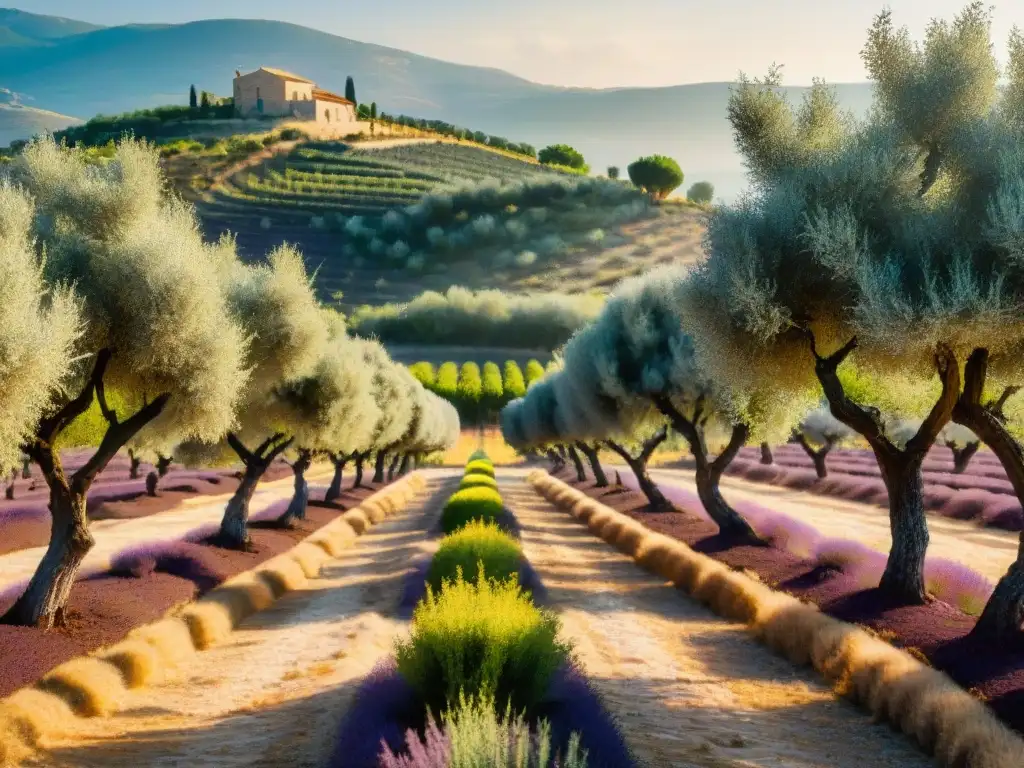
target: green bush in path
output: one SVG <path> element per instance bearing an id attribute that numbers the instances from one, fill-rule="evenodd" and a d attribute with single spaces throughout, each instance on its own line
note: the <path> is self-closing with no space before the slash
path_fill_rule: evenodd
<path id="1" fill-rule="evenodd" d="M 478 472 L 473 472 L 465 475 L 460 483 L 459 490 L 466 488 L 479 486 L 491 488 L 497 491 L 498 487 L 497 481 L 492 476 Z"/>
<path id="2" fill-rule="evenodd" d="M 488 460 L 474 460 L 467 463 L 465 470 L 465 474 L 479 473 L 488 475 L 494 478 L 494 468 L 492 463 Z"/>
<path id="3" fill-rule="evenodd" d="M 469 523 L 459 530 L 443 539 L 431 562 L 428 572 L 427 580 L 432 589 L 439 591 L 445 582 L 454 581 L 458 573 L 462 573 L 467 582 L 477 582 L 481 577 L 481 566 L 484 577 L 503 582 L 517 575 L 522 561 L 522 550 L 518 541 L 498 528 L 494 522 L 476 520 Z"/>
<path id="4" fill-rule="evenodd" d="M 457 491 L 447 502 L 442 512 L 441 519 L 442 530 L 447 534 L 455 532 L 473 520 L 495 521 L 503 510 L 503 503 L 500 494 L 492 488 L 478 486 Z"/>
<path id="5" fill-rule="evenodd" d="M 399 671 L 418 693 L 432 712 L 443 712 L 459 700 L 459 695 L 492 697 L 496 702 L 509 702 L 515 711 L 529 711 L 544 698 L 553 673 L 570 658 L 571 648 L 557 639 L 560 623 L 555 615 L 537 608 L 513 579 L 500 583 L 485 579 L 474 584 L 460 578 L 446 583 L 436 595 L 431 589 L 415 610 L 410 639 L 396 642 L 396 658 Z"/>

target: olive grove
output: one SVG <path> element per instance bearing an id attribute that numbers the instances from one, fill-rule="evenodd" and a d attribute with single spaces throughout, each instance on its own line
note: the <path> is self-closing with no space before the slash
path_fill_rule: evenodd
<path id="1" fill-rule="evenodd" d="M 870 444 L 888 490 L 892 545 L 879 588 L 893 598 L 909 603 L 925 602 L 924 560 L 928 542 L 920 465 L 951 419 L 972 431 L 1001 459 L 1019 497 L 1024 500 L 1024 453 L 1014 436 L 1015 388 L 1020 383 L 1024 318 L 1024 164 L 1020 99 L 1024 60 L 1019 34 L 1010 43 L 1009 87 L 1000 101 L 990 33 L 990 10 L 974 2 L 951 22 L 933 21 L 922 44 L 914 44 L 908 31 L 894 29 L 889 11 L 877 16 L 862 54 L 876 87 L 876 108 L 862 124 L 842 115 L 822 82 L 795 113 L 777 89 L 777 72 L 763 82 L 743 80 L 730 96 L 729 117 L 754 185 L 742 201 L 713 211 L 704 240 L 706 256 L 687 282 L 679 302 L 702 368 L 736 395 L 752 392 L 770 382 L 778 400 L 800 397 L 811 387 L 822 391 L 832 414 Z M 1024 617 L 1024 537 L 1016 560 L 997 587 L 975 631 L 996 636 L 1019 634 Z M 899 419 L 919 419 L 917 431 L 904 441 L 886 430 Z"/>
<path id="2" fill-rule="evenodd" d="M 20 439 L 25 453 L 38 465 L 50 491 L 52 531 L 49 546 L 26 590 L 3 618 L 4 622 L 48 628 L 62 621 L 70 590 L 84 558 L 93 545 L 86 512 L 86 496 L 93 481 L 120 449 L 144 430 L 149 443 L 166 444 L 190 438 L 214 438 L 232 422 L 239 391 L 247 378 L 244 359 L 248 344 L 242 328 L 229 311 L 215 267 L 218 248 L 203 243 L 191 208 L 165 195 L 156 153 L 141 143 L 123 142 L 107 165 L 88 165 L 84 153 L 43 138 L 30 143 L 11 163 L 2 187 L 5 258 L 23 261 L 10 287 L 23 293 L 3 308 L 20 316 L 3 332 L 29 339 L 41 317 L 47 328 L 37 338 L 43 355 L 28 367 L 16 353 L 0 361 L 0 378 L 14 374 L 19 380 L 4 392 L 35 386 L 37 391 L 11 399 L 16 420 L 4 439 Z M 103 418 L 103 434 L 91 458 L 69 477 L 63 471 L 59 450 L 62 432 L 96 400 Z M 107 390 L 128 393 L 120 410 L 111 405 Z"/>
<path id="3" fill-rule="evenodd" d="M 27 456 L 37 465 L 48 487 L 52 527 L 49 545 L 27 587 L 0 621 L 46 629 L 63 623 L 71 588 L 93 543 L 85 500 L 94 481 L 120 449 L 129 449 L 133 460 L 152 459 L 158 469 L 147 482 L 152 494 L 171 460 L 192 463 L 244 463 L 241 481 L 224 514 L 218 543 L 243 549 L 247 543 L 248 501 L 268 465 L 291 448 L 297 493 L 283 523 L 303 514 L 308 493 L 303 474 L 315 455 L 376 449 L 383 434 L 389 447 L 409 429 L 410 399 L 430 403 L 429 431 L 416 431 L 414 444 L 422 450 L 439 450 L 454 442 L 459 426 L 452 409 L 427 399 L 418 382 L 381 400 L 375 388 L 377 371 L 397 368 L 385 354 L 370 365 L 359 342 L 348 338 L 342 317 L 318 304 L 299 252 L 280 246 L 258 265 L 241 263 L 231 237 L 204 243 L 192 207 L 167 192 L 156 150 L 142 142 L 123 140 L 106 164 L 89 163 L 85 152 L 42 138 L 29 143 L 6 168 L 0 181 L 0 469 L 5 476 Z M 60 449 L 73 445 L 92 446 L 92 455 L 70 475 L 62 466 Z M 383 431 L 382 401 L 399 425 Z"/>

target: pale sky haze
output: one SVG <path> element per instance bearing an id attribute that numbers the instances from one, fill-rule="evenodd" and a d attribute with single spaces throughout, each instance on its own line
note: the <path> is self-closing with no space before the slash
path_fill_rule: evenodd
<path id="1" fill-rule="evenodd" d="M 458 63 L 496 67 L 539 83 L 594 88 L 671 85 L 712 81 L 733 81 L 740 69 L 752 75 L 762 75 L 773 61 L 783 64 L 786 84 L 808 84 L 815 75 L 834 83 L 866 80 L 859 54 L 873 16 L 887 5 L 893 9 L 896 24 L 907 25 L 919 40 L 930 17 L 952 19 L 966 4 L 966 0 L 890 0 L 886 3 L 856 0 L 519 0 L 509 3 L 480 0 L 301 0 L 184 0 L 14 0 L 15 7 L 28 11 L 69 17 L 98 24 L 176 23 L 207 18 L 264 18 L 292 22 L 360 41 L 385 45 Z M 1007 36 L 1013 24 L 1024 28 L 1024 1 L 996 3 L 993 28 L 997 57 L 1004 62 Z"/>

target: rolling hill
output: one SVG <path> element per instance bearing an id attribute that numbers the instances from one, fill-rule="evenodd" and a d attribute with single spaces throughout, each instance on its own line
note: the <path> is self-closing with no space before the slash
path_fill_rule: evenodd
<path id="1" fill-rule="evenodd" d="M 80 120 L 64 115 L 23 105 L 17 105 L 0 103 L 0 147 L 6 146 L 12 142 L 38 133 L 58 131 L 81 122 Z"/>
<path id="2" fill-rule="evenodd" d="M 171 25 L 135 25 L 91 29 L 54 37 L 61 24 L 49 17 L 34 23 L 24 12 L 5 22 L 10 12 L 0 11 L 0 26 L 16 38 L 12 44 L 0 36 L 0 85 L 32 96 L 36 105 L 81 117 L 186 101 L 189 84 L 220 94 L 229 93 L 234 70 L 271 65 L 302 73 L 328 89 L 343 89 L 346 75 L 354 76 L 360 101 L 375 100 L 383 111 L 445 120 L 538 146 L 563 141 L 579 147 L 597 172 L 611 164 L 623 167 L 641 154 L 664 153 L 679 159 L 688 181 L 712 180 L 720 197 L 731 199 L 745 186 L 743 170 L 734 148 L 725 110 L 730 83 L 707 83 L 658 88 L 575 89 L 536 84 L 500 70 L 454 64 L 382 46 L 360 42 L 284 22 L 222 19 Z M 871 102 L 871 86 L 867 82 L 837 86 L 840 101 L 855 114 L 863 114 Z M 786 87 L 791 98 L 799 99 L 805 88 Z M 37 41 L 32 45 L 17 44 L 17 38 Z M 62 22 L 71 30 L 77 22 Z"/>

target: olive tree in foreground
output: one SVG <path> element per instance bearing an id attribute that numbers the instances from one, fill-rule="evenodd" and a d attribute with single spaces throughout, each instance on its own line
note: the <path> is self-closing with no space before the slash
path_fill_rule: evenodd
<path id="1" fill-rule="evenodd" d="M 364 362 L 372 372 L 372 390 L 377 409 L 378 417 L 373 429 L 369 451 L 375 453 L 373 483 L 382 483 L 385 479 L 385 461 L 405 434 L 412 416 L 412 403 L 408 397 L 410 382 L 418 384 L 405 367 L 393 362 L 382 345 L 374 340 L 354 340 L 360 346 Z M 357 458 L 357 488 L 361 483 L 361 461 Z"/>
<path id="2" fill-rule="evenodd" d="M 855 434 L 853 430 L 833 416 L 826 406 L 816 409 L 805 416 L 793 433 L 793 439 L 812 460 L 818 478 L 826 478 L 828 474 L 826 462 L 827 456 L 835 446 L 852 438 Z"/>
<path id="3" fill-rule="evenodd" d="M 31 142 L 11 165 L 11 175 L 34 199 L 33 235 L 40 253 L 45 251 L 44 277 L 51 293 L 42 297 L 36 285 L 35 300 L 44 302 L 53 324 L 47 331 L 64 357 L 56 363 L 54 342 L 41 337 L 42 366 L 56 366 L 66 384 L 50 399 L 45 377 L 36 382 L 41 388 L 21 412 L 26 416 L 39 405 L 46 406 L 40 417 L 24 437 L 25 452 L 38 464 L 50 490 L 51 536 L 47 549 L 27 588 L 4 617 L 4 622 L 48 628 L 62 621 L 73 583 L 83 559 L 94 543 L 88 527 L 86 496 L 94 480 L 116 453 L 143 430 L 156 438 L 215 438 L 231 425 L 240 389 L 245 382 L 246 337 L 227 309 L 215 266 L 216 247 L 204 245 L 191 209 L 163 195 L 163 182 L 156 152 L 142 144 L 123 141 L 105 166 L 88 165 L 83 152 L 56 146 L 50 138 Z M 91 457 L 69 477 L 63 470 L 58 449 L 61 433 L 96 400 L 105 423 L 103 436 Z M 7 187 L 1 226 L 8 240 L 24 234 L 30 209 Z M 31 330 L 32 294 L 25 294 L 13 305 L 25 316 L 11 327 Z M 111 408 L 108 387 L 125 395 L 125 409 Z M 61 285 L 74 285 L 73 301 Z M 76 304 L 83 323 L 79 334 Z"/>
<path id="4" fill-rule="evenodd" d="M 870 122 L 841 134 L 830 150 L 805 153 L 798 167 L 760 172 L 755 192 L 740 204 L 719 209 L 711 217 L 705 239 L 707 258 L 695 271 L 683 304 L 688 325 L 695 335 L 702 364 L 737 391 L 770 382 L 781 400 L 799 394 L 815 383 L 822 388 L 832 414 L 866 440 L 874 452 L 889 493 L 892 546 L 879 588 L 907 604 L 925 602 L 924 562 L 928 541 L 921 470 L 923 459 L 951 417 L 970 428 L 999 455 L 1024 499 L 1024 459 L 997 413 L 985 406 L 1004 384 L 1018 381 L 1022 322 L 1020 202 L 1024 194 L 1019 136 L 993 113 L 978 121 L 974 109 L 950 108 L 945 89 L 920 88 L 914 107 L 919 121 L 953 121 L 957 126 L 915 127 L 916 135 L 941 137 L 936 181 L 930 181 L 932 159 L 906 135 L 906 120 L 894 120 L 887 106 Z M 978 626 L 982 632 L 1019 633 L 1024 613 L 1024 546 L 1019 559 L 998 586 Z M 766 145 L 755 114 L 734 110 L 750 119 L 733 122 L 741 148 Z M 921 418 L 917 432 L 902 445 L 886 433 L 885 423 L 894 418 Z M 911 80 L 941 82 L 948 56 L 928 55 L 919 64 L 935 69 Z M 951 45 L 973 40 L 976 24 L 969 34 L 948 34 L 933 25 L 933 39 Z M 849 387 L 840 368 L 857 370 L 866 386 Z M 898 56 L 887 65 L 898 69 L 905 64 Z M 886 86 L 878 91 L 885 106 Z"/>

